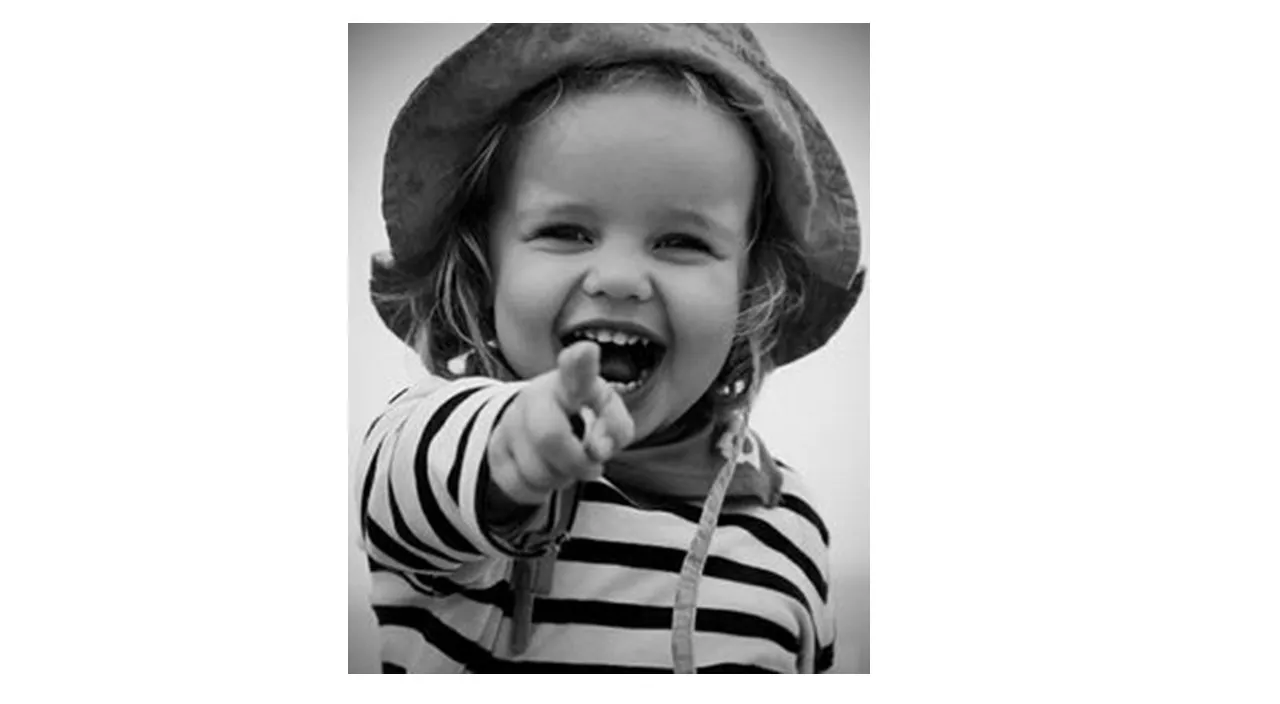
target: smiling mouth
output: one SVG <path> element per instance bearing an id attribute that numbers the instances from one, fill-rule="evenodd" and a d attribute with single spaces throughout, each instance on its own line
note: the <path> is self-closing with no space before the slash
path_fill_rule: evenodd
<path id="1" fill-rule="evenodd" d="M 601 326 L 584 326 L 573 330 L 562 337 L 561 342 L 566 347 L 584 339 L 594 342 L 600 347 L 600 375 L 622 396 L 634 394 L 649 381 L 666 353 L 666 345 L 642 333 Z"/>

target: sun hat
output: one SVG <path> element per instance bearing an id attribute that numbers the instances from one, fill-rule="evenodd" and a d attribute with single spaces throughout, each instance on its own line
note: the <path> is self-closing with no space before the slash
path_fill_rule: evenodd
<path id="1" fill-rule="evenodd" d="M 583 67 L 640 61 L 660 61 L 684 66 L 697 73 L 711 77 L 734 99 L 754 106 L 749 118 L 760 137 L 773 175 L 773 193 L 786 234 L 798 244 L 806 263 L 804 309 L 784 321 L 772 358 L 778 367 L 805 356 L 829 340 L 853 308 L 861 292 L 864 272 L 859 266 L 861 236 L 855 199 L 838 153 L 814 113 L 788 81 L 774 71 L 760 43 L 746 25 L 600 24 L 504 24 L 491 25 L 441 63 L 417 86 L 393 123 L 385 156 L 382 207 L 391 249 L 373 256 L 371 285 L 375 306 L 386 325 L 402 340 L 408 336 L 411 320 L 379 297 L 404 280 L 404 266 L 429 261 L 440 241 L 438 223 L 473 152 L 504 109 L 526 93 L 558 75 Z"/>

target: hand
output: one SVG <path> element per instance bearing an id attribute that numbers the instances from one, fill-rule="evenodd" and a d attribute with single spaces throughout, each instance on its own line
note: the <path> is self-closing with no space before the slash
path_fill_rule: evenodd
<path id="1" fill-rule="evenodd" d="M 534 379 L 519 392 L 495 429 L 488 446 L 491 481 L 508 497 L 519 504 L 532 505 L 541 504 L 554 492 L 574 481 L 595 479 L 601 477 L 604 462 L 634 438 L 634 423 L 621 398 L 599 374 L 599 347 L 593 342 L 581 341 L 563 350 L 559 355 L 557 368 Z M 582 416 L 585 432 L 581 440 L 574 432 L 572 420 Z"/>

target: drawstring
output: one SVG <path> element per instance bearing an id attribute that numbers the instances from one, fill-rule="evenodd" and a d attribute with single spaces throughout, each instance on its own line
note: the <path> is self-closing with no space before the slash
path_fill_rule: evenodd
<path id="1" fill-rule="evenodd" d="M 510 643 L 511 652 L 516 656 L 526 652 L 531 637 L 533 608 L 536 596 L 549 596 L 555 566 L 556 552 L 554 550 L 538 558 L 517 558 L 514 563 L 512 578 L 513 602 L 512 627 Z"/>
<path id="2" fill-rule="evenodd" d="M 512 626 L 509 643 L 512 655 L 520 655 L 527 650 L 531 638 L 533 610 L 536 596 L 546 596 L 551 593 L 555 564 L 561 544 L 566 539 L 576 511 L 579 486 L 573 485 L 560 493 L 559 500 L 563 503 L 551 535 L 551 542 L 545 553 L 539 556 L 519 557 L 514 559 L 510 580 L 513 599 L 512 606 Z"/>
<path id="3" fill-rule="evenodd" d="M 727 442 L 721 445 L 721 450 L 726 459 L 716 477 L 705 501 L 696 532 L 684 560 L 678 582 L 673 610 L 672 649 L 674 672 L 678 674 L 696 674 L 693 639 L 698 588 L 720 513 L 740 457 L 746 424 L 745 419 L 738 417 L 739 425 L 732 430 L 731 452 Z"/>
<path id="4" fill-rule="evenodd" d="M 696 674 L 693 640 L 698 589 L 723 504 L 729 493 L 742 451 L 747 426 L 745 416 L 736 416 L 733 424 L 722 437 L 717 449 L 725 459 L 708 490 L 695 534 L 686 553 L 678 580 L 673 608 L 671 649 L 674 673 Z M 536 597 L 550 594 L 559 544 L 566 535 L 570 517 L 576 510 L 576 506 L 567 506 L 562 515 L 551 550 L 540 557 L 515 558 L 510 579 L 513 596 L 512 627 L 509 644 L 512 655 L 520 655 L 527 650 L 531 638 L 533 609 Z"/>

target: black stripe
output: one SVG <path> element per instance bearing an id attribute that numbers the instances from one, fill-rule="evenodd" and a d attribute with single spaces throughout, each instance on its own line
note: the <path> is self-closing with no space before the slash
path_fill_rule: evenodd
<path id="1" fill-rule="evenodd" d="M 367 539 L 375 548 L 408 569 L 423 572 L 437 572 L 444 571 L 442 567 L 429 562 L 424 558 L 410 552 L 394 539 L 383 531 L 372 519 L 366 518 L 365 524 Z"/>
<path id="2" fill-rule="evenodd" d="M 370 425 L 365 434 L 364 439 L 367 441 L 370 435 L 377 424 L 385 415 L 385 410 L 383 413 L 378 415 Z M 387 401 L 386 405 L 390 406 L 392 404 L 409 390 L 408 386 L 395 394 Z"/>
<path id="3" fill-rule="evenodd" d="M 363 441 L 367 441 L 380 420 L 384 417 L 385 413 L 379 414 L 370 424 L 364 435 Z"/>
<path id="4" fill-rule="evenodd" d="M 664 630 L 671 628 L 673 619 L 672 608 L 668 607 L 605 601 L 540 598 L 535 603 L 532 620 L 537 623 L 583 624 L 628 629 Z M 699 631 L 768 639 L 792 654 L 799 654 L 799 641 L 797 636 L 778 624 L 753 614 L 722 609 L 698 608 L 695 617 L 695 629 Z"/>
<path id="5" fill-rule="evenodd" d="M 759 541 L 785 556 L 803 572 L 813 585 L 824 603 L 828 598 L 828 585 L 821 572 L 808 555 L 768 522 L 754 516 L 722 511 L 717 520 L 717 526 L 730 526 L 744 529 Z M 599 482 L 592 482 L 585 485 L 583 496 L 584 500 L 628 506 L 632 505 L 630 501 L 611 487 Z M 664 502 L 650 507 L 682 518 L 696 526 L 701 518 L 701 508 L 685 503 Z"/>
<path id="6" fill-rule="evenodd" d="M 436 598 L 442 595 L 435 591 L 428 583 L 433 579 L 428 576 L 417 573 L 405 572 L 370 560 L 370 574 L 381 573 L 388 573 L 396 576 L 407 586 L 420 594 L 430 598 Z"/>
<path id="7" fill-rule="evenodd" d="M 430 444 L 451 413 L 463 401 L 482 387 L 475 387 L 458 393 L 439 407 L 430 418 L 420 438 L 415 457 L 414 466 L 418 497 L 431 528 L 444 543 L 454 550 L 465 554 L 480 555 L 479 551 L 451 525 L 436 502 L 431 489 L 428 476 L 427 457 Z"/>
<path id="8" fill-rule="evenodd" d="M 517 661 L 508 661 L 497 659 L 481 647 L 453 630 L 425 609 L 405 606 L 375 606 L 373 608 L 380 625 L 404 627 L 414 629 L 445 656 L 459 663 L 472 672 L 479 673 L 663 673 L 671 670 L 646 667 L 606 664 Z"/>
<path id="9" fill-rule="evenodd" d="M 483 406 L 472 416 L 465 426 L 455 451 L 454 462 L 447 477 L 447 488 L 450 498 L 458 504 L 459 486 L 461 471 L 464 460 L 465 450 L 472 430 L 483 408 Z M 487 455 L 487 448 L 481 452 Z"/>
<path id="10" fill-rule="evenodd" d="M 669 572 L 679 573 L 685 552 L 678 549 L 601 540 L 579 537 L 574 537 L 563 544 L 559 553 L 559 560 L 623 566 Z"/>
<path id="11" fill-rule="evenodd" d="M 382 661 L 381 666 L 381 670 L 383 674 L 406 674 L 406 669 L 390 662 Z"/>
<path id="12" fill-rule="evenodd" d="M 813 610 L 801 590 L 785 578 L 772 572 L 740 563 L 717 556 L 709 556 L 705 564 L 704 571 L 705 576 L 754 585 L 769 589 L 789 596 L 805 608 L 808 615 L 812 618 Z"/>
<path id="13" fill-rule="evenodd" d="M 501 420 L 505 413 L 519 394 L 518 392 L 511 395 L 504 403 L 496 415 L 494 421 L 495 427 L 500 420 Z"/>
<path id="14" fill-rule="evenodd" d="M 815 588 L 824 603 L 828 598 L 828 584 L 817 566 L 805 553 L 772 525 L 757 517 L 739 514 L 721 514 L 719 524 L 738 527 L 747 531 L 763 543 L 784 555 L 803 572 Z"/>
<path id="15" fill-rule="evenodd" d="M 447 626 L 426 609 L 406 606 L 375 606 L 373 610 L 380 625 L 405 627 L 415 630 L 444 655 L 475 673 L 670 673 L 671 669 L 646 666 L 599 663 L 579 663 L 544 661 L 510 661 L 498 659 L 478 645 Z M 719 663 L 698 668 L 699 673 L 771 672 L 758 666 L 738 663 Z"/>
<path id="16" fill-rule="evenodd" d="M 736 674 L 740 673 L 757 674 L 783 674 L 776 671 L 758 665 L 741 663 L 717 663 L 717 664 L 706 666 L 699 666 L 696 671 L 700 674 Z"/>
<path id="17" fill-rule="evenodd" d="M 665 630 L 672 626 L 672 608 L 609 601 L 562 599 L 540 597 L 536 600 L 532 619 L 534 623 L 580 624 L 632 629 Z M 695 630 L 767 639 L 789 652 L 799 654 L 798 637 L 779 624 L 753 614 L 731 610 L 702 607 L 695 612 Z M 424 576 L 410 576 L 380 565 L 374 571 L 388 571 L 406 579 L 415 590 L 433 597 L 457 595 L 498 608 L 504 616 L 511 618 L 513 597 L 509 582 L 500 581 L 484 589 L 462 588 L 444 578 Z M 417 585 L 416 580 L 435 593 L 429 592 Z"/>
<path id="18" fill-rule="evenodd" d="M 672 613 L 670 608 L 657 607 L 635 604 L 590 600 L 538 598 L 535 604 L 532 621 L 542 623 L 595 625 L 631 629 L 669 629 L 672 624 Z"/>
<path id="19" fill-rule="evenodd" d="M 474 671 L 487 671 L 494 659 L 487 651 L 455 631 L 439 620 L 427 609 L 406 606 L 378 605 L 374 604 L 373 610 L 379 624 L 383 626 L 398 626 L 413 629 L 423 636 L 425 640 L 451 659 Z"/>
<path id="20" fill-rule="evenodd" d="M 813 524 L 820 535 L 824 546 L 830 547 L 830 537 L 827 528 L 815 510 L 799 497 L 791 494 L 782 494 L 780 505 L 795 512 Z"/>
<path id="21" fill-rule="evenodd" d="M 598 663 L 578 663 L 539 661 L 505 661 L 494 659 L 492 663 L 493 669 L 485 672 L 525 674 L 671 674 L 670 669 L 652 667 Z"/>
<path id="22" fill-rule="evenodd" d="M 394 574 L 406 582 L 409 587 L 426 596 L 434 598 L 462 595 L 474 601 L 498 608 L 505 615 L 511 615 L 513 599 L 510 584 L 504 580 L 482 589 L 461 587 L 446 577 L 427 574 L 407 573 L 390 566 L 382 564 L 370 559 L 369 566 L 371 574 L 377 572 L 386 572 Z"/>
<path id="23" fill-rule="evenodd" d="M 448 476 L 447 485 L 450 496 L 455 503 L 459 503 L 459 484 L 465 449 L 474 425 L 480 414 L 488 404 L 487 401 L 472 417 L 464 429 L 455 456 L 455 460 Z M 491 426 L 496 426 L 518 394 L 512 394 L 503 404 L 495 416 Z M 481 455 L 481 463 L 487 466 L 487 444 Z M 485 487 L 487 483 L 487 473 L 481 476 L 485 481 L 479 483 L 479 487 Z M 476 506 L 484 506 L 478 500 Z"/>
<path id="24" fill-rule="evenodd" d="M 532 620 L 537 623 L 592 625 L 627 629 L 665 630 L 672 627 L 672 607 L 667 607 L 594 600 L 559 599 L 539 597 L 535 602 Z M 768 639 L 789 653 L 798 654 L 800 645 L 797 636 L 773 621 L 748 613 L 724 609 L 700 608 L 696 612 L 694 628 L 699 631 Z M 433 595 L 413 584 L 414 578 L 409 577 L 410 587 L 433 596 L 461 595 L 471 600 L 498 608 L 508 619 L 512 614 L 512 591 L 508 582 L 500 581 L 484 589 L 462 588 L 444 578 L 417 577 L 426 587 L 437 592 Z M 403 576 L 398 571 L 381 568 Z"/>
<path id="25" fill-rule="evenodd" d="M 510 661 L 497 659 L 484 649 L 444 624 L 426 609 L 404 606 L 375 606 L 373 608 L 380 625 L 412 628 L 422 635 L 428 642 L 447 657 L 462 664 L 466 669 L 476 673 L 659 673 L 668 671 L 662 669 L 604 664 Z"/>
<path id="26" fill-rule="evenodd" d="M 388 478 L 387 496 L 395 532 L 403 542 L 446 562 L 455 561 L 446 554 L 424 542 L 414 534 L 407 524 L 399 507 L 390 481 Z"/>
<path id="27" fill-rule="evenodd" d="M 815 672 L 820 673 L 830 669 L 833 665 L 834 661 L 834 642 L 824 647 L 820 648 L 817 653 L 815 661 Z"/>
<path id="28" fill-rule="evenodd" d="M 484 588 L 472 588 L 462 587 L 444 578 L 423 579 L 424 583 L 438 591 L 441 595 L 448 596 L 461 595 L 473 601 L 497 608 L 505 615 L 510 615 L 512 611 L 513 598 L 510 584 L 504 580 Z"/>
<path id="29" fill-rule="evenodd" d="M 559 559 L 586 563 L 616 565 L 675 573 L 681 572 L 685 550 L 639 544 L 579 538 L 574 538 L 565 542 L 559 553 Z M 802 591 L 788 580 L 774 573 L 716 556 L 709 556 L 705 563 L 703 575 L 770 589 L 793 598 L 804 607 L 811 617 L 813 612 Z"/>
<path id="30" fill-rule="evenodd" d="M 700 607 L 696 610 L 695 621 L 695 629 L 701 632 L 711 632 L 770 640 L 788 652 L 798 655 L 800 650 L 799 638 L 787 629 L 771 620 L 752 614 L 738 611 Z"/>
<path id="31" fill-rule="evenodd" d="M 427 597 L 435 598 L 443 595 L 434 588 L 437 580 L 447 583 L 447 579 L 435 577 L 427 574 L 406 572 L 391 566 L 385 565 L 370 557 L 368 564 L 370 574 L 386 573 L 394 575 L 413 590 Z"/>
<path id="32" fill-rule="evenodd" d="M 370 463 L 363 483 L 360 506 L 361 514 L 362 533 L 367 539 L 367 531 L 363 527 L 367 520 L 369 503 L 373 485 L 376 465 L 381 448 L 381 443 L 377 447 Z"/>

